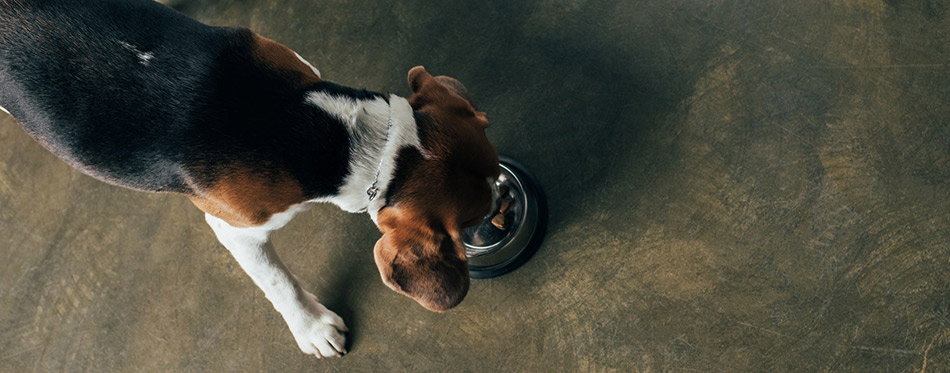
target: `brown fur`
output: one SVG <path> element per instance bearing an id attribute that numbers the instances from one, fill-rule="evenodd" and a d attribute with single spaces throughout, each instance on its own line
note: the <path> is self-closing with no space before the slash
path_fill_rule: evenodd
<path id="1" fill-rule="evenodd" d="M 192 202 L 201 210 L 224 220 L 235 227 L 245 227 L 258 226 L 267 222 L 272 215 L 286 211 L 291 206 L 305 201 L 304 195 L 298 183 L 286 173 L 279 173 L 276 177 L 271 174 L 266 174 L 247 168 L 232 168 L 232 171 L 225 173 L 210 187 L 195 195 L 189 196 Z"/>
<path id="2" fill-rule="evenodd" d="M 295 52 L 283 45 L 265 37 L 255 34 L 253 47 L 251 52 L 258 61 L 271 70 L 276 72 L 283 78 L 299 87 L 315 83 L 322 81 L 308 66 L 297 58 Z"/>
<path id="3" fill-rule="evenodd" d="M 444 311 L 457 305 L 466 295 L 469 285 L 467 262 L 459 235 L 463 228 L 476 224 L 487 214 L 491 204 L 491 193 L 486 179 L 497 177 L 500 172 L 497 153 L 485 136 L 484 129 L 488 125 L 484 113 L 477 112 L 469 101 L 463 98 L 464 87 L 460 83 L 449 86 L 443 83 L 448 77 L 433 78 L 420 66 L 409 71 L 409 84 L 414 93 L 409 101 L 414 110 L 425 114 L 431 120 L 419 122 L 422 146 L 433 155 L 429 158 L 401 157 L 399 167 L 409 175 L 390 198 L 390 205 L 379 212 L 379 226 L 384 235 L 377 243 L 374 252 L 377 265 L 384 282 L 391 288 L 412 298 L 430 310 Z"/>
<path id="4" fill-rule="evenodd" d="M 386 285 L 398 292 L 410 296 L 426 308 L 435 311 L 445 311 L 455 306 L 464 298 L 469 286 L 466 257 L 457 240 L 446 232 L 441 230 L 442 224 L 426 221 L 425 212 L 415 210 L 411 207 L 384 209 L 379 216 L 379 225 L 384 234 L 377 243 L 374 249 L 374 257 Z"/>

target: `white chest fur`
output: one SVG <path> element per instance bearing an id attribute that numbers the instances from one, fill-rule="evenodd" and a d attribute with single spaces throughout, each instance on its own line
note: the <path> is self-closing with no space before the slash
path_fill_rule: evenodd
<path id="1" fill-rule="evenodd" d="M 395 95 L 390 95 L 388 104 L 382 97 L 369 100 L 355 100 L 348 97 L 331 95 L 324 92 L 312 92 L 307 97 L 307 101 L 339 119 L 344 123 L 350 139 L 349 173 L 346 177 L 338 195 L 314 200 L 314 202 L 330 202 L 336 204 L 343 210 L 353 212 L 367 211 L 376 223 L 378 210 L 385 205 L 385 197 L 388 185 L 394 174 L 397 152 L 404 147 L 411 146 L 426 154 L 420 143 L 412 109 L 407 100 Z M 373 185 L 375 180 L 379 197 L 371 201 L 366 191 Z M 387 124 L 392 120 L 391 128 Z"/>

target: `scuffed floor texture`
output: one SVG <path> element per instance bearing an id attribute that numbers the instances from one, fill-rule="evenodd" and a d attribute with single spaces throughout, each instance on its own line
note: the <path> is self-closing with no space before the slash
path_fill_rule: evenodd
<path id="1" fill-rule="evenodd" d="M 379 234 L 367 216 L 346 214 L 329 205 L 316 206 L 275 235 L 275 245 L 295 274 L 351 326 L 349 356 L 321 361 L 300 353 L 282 320 L 206 227 L 201 213 L 183 197 L 140 193 L 109 186 L 82 175 L 36 145 L 8 115 L 0 115 L 0 371 L 340 371 L 530 371 L 950 371 L 950 6 L 930 0 L 740 1 L 650 0 L 433 2 L 183 0 L 173 4 L 182 12 L 209 24 L 247 26 L 300 52 L 332 82 L 407 95 L 406 72 L 417 64 L 464 81 L 494 125 L 487 132 L 500 151 L 534 169 L 550 196 L 551 226 L 545 245 L 525 267 L 501 278 L 476 281 L 462 306 L 446 314 L 431 313 L 381 284 L 371 254 Z"/>

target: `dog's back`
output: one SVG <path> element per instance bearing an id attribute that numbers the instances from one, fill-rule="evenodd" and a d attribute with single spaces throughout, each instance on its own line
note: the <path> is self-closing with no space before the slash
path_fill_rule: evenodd
<path id="1" fill-rule="evenodd" d="M 138 190 L 178 192 L 193 195 L 237 169 L 266 176 L 278 168 L 301 184 L 303 199 L 335 193 L 346 173 L 349 154 L 347 135 L 341 123 L 313 105 L 303 105 L 306 91 L 321 90 L 358 98 L 375 94 L 322 82 L 290 49 L 242 28 L 209 27 L 150 0 L 0 0 L 0 105 L 7 109 L 39 143 L 83 172 L 106 182 Z"/>
<path id="2" fill-rule="evenodd" d="M 206 91 L 217 50 L 226 44 L 219 41 L 228 37 L 228 30 L 208 27 L 149 1 L 10 0 L 0 2 L 0 102 L 38 142 L 80 170 L 103 180 L 135 189 L 179 191 L 185 189 L 181 174 L 167 164 L 181 156 L 179 144 L 193 119 L 193 109 Z"/>

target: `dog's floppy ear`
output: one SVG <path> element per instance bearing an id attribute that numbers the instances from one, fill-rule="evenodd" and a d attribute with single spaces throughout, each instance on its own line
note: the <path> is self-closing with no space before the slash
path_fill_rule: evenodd
<path id="1" fill-rule="evenodd" d="M 399 213 L 395 207 L 387 207 L 380 212 L 380 226 L 385 233 L 377 242 L 374 249 L 374 257 L 383 282 L 395 291 L 408 296 L 429 310 L 440 312 L 453 308 L 463 300 L 469 288 L 469 277 L 467 260 L 460 242 L 456 241 L 448 234 L 433 230 L 427 221 L 414 221 L 398 217 Z"/>

